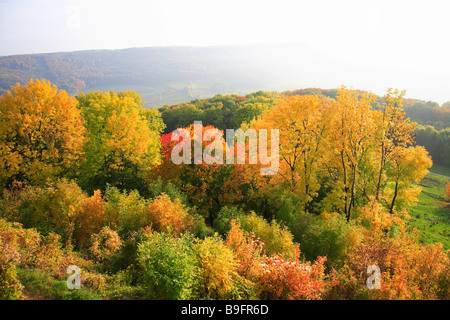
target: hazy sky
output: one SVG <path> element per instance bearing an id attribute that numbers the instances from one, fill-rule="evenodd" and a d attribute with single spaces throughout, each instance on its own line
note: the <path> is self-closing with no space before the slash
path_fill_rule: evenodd
<path id="1" fill-rule="evenodd" d="M 84 0 L 0 0 L 0 55 L 95 49 L 113 49 L 133 47 L 186 45 L 193 46 L 293 42 L 305 43 L 337 61 L 367 70 L 386 70 L 392 77 L 380 79 L 379 87 L 387 86 L 389 81 L 398 88 L 407 90 L 409 96 L 441 102 L 450 100 L 450 65 L 449 61 L 450 45 L 450 1 L 379 1 L 360 1 L 330 0 L 316 1 L 190 0 L 137 1 Z M 351 83 L 343 83 L 360 89 L 375 90 L 380 88 L 362 87 L 366 82 L 356 80 Z"/>

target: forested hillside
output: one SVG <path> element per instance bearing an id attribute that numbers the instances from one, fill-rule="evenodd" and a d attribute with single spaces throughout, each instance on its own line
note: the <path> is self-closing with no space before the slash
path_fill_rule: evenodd
<path id="1" fill-rule="evenodd" d="M 306 65 L 317 64 L 321 57 L 312 50 L 290 45 L 251 45 L 247 46 L 215 47 L 196 48 L 192 47 L 143 48 L 53 53 L 0 57 L 0 93 L 4 93 L 15 83 L 26 84 L 30 78 L 46 78 L 71 95 L 76 95 L 81 92 L 100 91 L 122 91 L 133 90 L 141 96 L 145 107 L 162 107 L 167 126 L 166 132 L 173 130 L 175 125 L 187 125 L 194 117 L 221 129 L 239 127 L 241 122 L 261 113 L 278 96 L 272 92 L 278 90 L 283 96 L 311 94 L 328 96 L 332 98 L 336 97 L 336 89 L 329 90 L 314 88 L 284 91 L 303 82 L 304 78 L 316 77 Z M 450 166 L 449 128 L 450 124 L 450 102 L 441 104 L 409 98 L 403 100 L 406 116 L 419 124 L 415 132 L 417 143 L 426 147 L 435 163 Z M 237 105 L 233 98 L 245 99 L 245 95 L 259 90 L 270 91 L 273 98 L 265 99 L 261 96 L 241 104 L 235 114 L 234 110 Z M 226 101 L 224 110 L 217 111 L 217 107 L 224 104 L 219 99 Z M 301 60 L 304 67 L 297 67 L 296 60 Z M 173 113 L 167 113 L 168 108 L 175 109 Z M 230 99 L 224 94 L 236 95 Z M 215 96 L 218 92 L 226 97 Z M 176 118 L 183 115 L 184 119 Z"/>
<path id="2" fill-rule="evenodd" d="M 296 76 L 294 72 L 285 69 L 297 59 L 302 57 L 307 64 L 312 58 L 313 54 L 288 45 L 275 46 L 267 45 L 251 45 L 232 47 L 178 47 L 136 48 L 117 50 L 104 50 L 9 56 L 0 58 L 0 94 L 4 92 L 17 83 L 26 84 L 30 78 L 46 78 L 71 95 L 81 92 L 114 90 L 119 91 L 133 90 L 140 94 L 148 107 L 160 106 L 214 95 L 218 93 L 246 93 L 259 90 L 280 90 L 294 84 L 293 79 L 301 80 L 303 76 Z M 289 53 L 290 57 L 284 55 L 284 59 L 274 59 L 284 52 Z M 307 68 L 298 74 L 305 76 Z"/>
<path id="3" fill-rule="evenodd" d="M 275 93 L 259 91 L 242 96 L 237 94 L 221 95 L 157 109 L 144 108 L 140 95 L 133 91 L 81 93 L 74 97 L 45 80 L 30 80 L 25 86 L 17 85 L 0 97 L 0 271 L 0 299 L 25 299 L 38 295 L 46 299 L 284 299 L 450 299 L 450 252 L 439 242 L 420 243 L 418 230 L 411 228 L 410 215 L 421 195 L 420 183 L 428 173 L 433 163 L 426 149 L 414 142 L 415 123 L 405 116 L 403 92 L 391 88 L 383 97 L 343 87 L 335 90 L 310 89 L 296 92 Z M 256 161 L 251 161 L 251 138 L 240 140 L 233 136 L 229 144 L 220 139 L 224 129 L 254 130 L 259 142 L 278 133 L 278 145 L 265 143 L 267 156 L 278 154 L 277 170 L 270 175 L 261 174 L 268 165 L 260 153 Z M 427 180 L 427 188 L 439 188 L 441 209 L 448 210 L 450 199 L 450 183 L 444 188 L 444 177 L 439 184 Z M 190 161 L 174 163 L 174 155 L 194 156 L 199 150 L 203 158 L 198 164 Z M 67 271 L 80 273 L 79 290 L 70 289 Z M 220 151 L 231 149 L 232 164 L 220 162 Z M 379 269 L 379 279 L 370 284 L 368 271 L 375 266 Z M 186 139 L 171 130 L 183 127 Z M 197 128 L 191 121 L 205 121 Z M 237 161 L 242 150 L 244 164 Z"/>

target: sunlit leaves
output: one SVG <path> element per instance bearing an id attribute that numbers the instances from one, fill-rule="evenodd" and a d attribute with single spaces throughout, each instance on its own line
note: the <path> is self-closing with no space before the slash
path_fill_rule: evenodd
<path id="1" fill-rule="evenodd" d="M 84 132 L 83 121 L 75 99 L 44 80 L 30 80 L 29 84 L 22 87 L 18 84 L 0 98 L 0 184 L 4 185 L 12 178 L 24 179 L 34 184 L 43 184 L 49 178 L 53 179 L 69 173 L 73 174 L 73 169 L 78 165 L 82 155 L 82 148 L 84 141 Z"/>
<path id="2" fill-rule="evenodd" d="M 233 288 L 233 280 L 236 274 L 237 264 L 231 249 L 226 246 L 220 238 L 213 237 L 209 237 L 194 244 L 193 250 L 194 250 L 199 270 L 198 271 L 198 277 L 199 277 L 197 286 L 198 294 L 203 297 L 217 298 L 215 299 L 225 298 L 227 293 Z"/>
<path id="3" fill-rule="evenodd" d="M 172 201 L 169 196 L 163 193 L 152 201 L 149 205 L 148 209 L 152 226 L 152 228 L 159 232 L 171 233 L 179 235 L 188 229 L 193 223 L 192 217 L 189 216 L 187 211 L 178 199 Z"/>
<path id="4" fill-rule="evenodd" d="M 144 281 L 151 293 L 152 298 L 163 299 L 190 299 L 191 293 L 195 278 L 195 258 L 193 254 L 192 247 L 193 240 L 189 235 L 184 235 L 178 238 L 173 237 L 165 233 L 152 232 L 147 237 L 139 246 L 139 263 L 143 270 Z"/>
<path id="5" fill-rule="evenodd" d="M 159 150 L 159 134 L 163 129 L 163 125 L 159 116 L 153 111 L 147 111 L 142 108 L 142 102 L 139 96 L 132 91 L 117 93 L 112 92 L 107 93 L 93 92 L 85 95 L 81 93 L 77 96 L 85 122 L 89 139 L 84 148 L 86 155 L 86 160 L 82 165 L 83 170 L 82 175 L 83 184 L 88 188 L 96 187 L 104 191 L 106 182 L 121 189 L 130 188 L 143 189 L 145 173 L 160 161 Z"/>

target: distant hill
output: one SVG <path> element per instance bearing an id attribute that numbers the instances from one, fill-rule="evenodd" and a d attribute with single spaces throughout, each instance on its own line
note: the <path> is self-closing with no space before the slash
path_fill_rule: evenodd
<path id="1" fill-rule="evenodd" d="M 44 78 L 73 95 L 81 91 L 85 92 L 97 90 L 105 91 L 114 90 L 133 90 L 141 94 L 147 106 L 154 107 L 210 96 L 219 93 L 223 94 L 232 93 L 242 94 L 258 90 L 282 90 L 299 87 L 300 83 L 291 81 L 294 73 L 290 67 L 295 59 L 300 58 L 299 54 L 292 54 L 292 59 L 277 59 L 285 52 L 294 53 L 293 48 L 288 45 L 251 45 L 247 46 L 201 47 L 156 47 L 113 50 L 99 50 L 10 56 L 0 57 L 0 94 L 6 92 L 10 87 L 18 82 L 24 85 L 31 78 Z M 297 73 L 297 78 L 304 78 L 304 73 Z"/>
<path id="2" fill-rule="evenodd" d="M 304 44 L 255 45 L 200 47 L 153 47 L 112 50 L 97 50 L 8 56 L 0 57 L 0 94 L 5 93 L 10 87 L 18 82 L 24 85 L 31 78 L 46 79 L 73 95 L 83 92 L 112 90 L 117 91 L 133 90 L 141 95 L 147 107 L 158 107 L 175 104 L 186 101 L 211 97 L 217 94 L 229 94 L 233 93 L 243 95 L 261 90 L 282 92 L 289 90 L 298 95 L 298 88 L 337 88 L 342 84 L 384 95 L 391 79 L 402 75 L 382 69 L 375 70 L 334 59 L 328 55 Z M 407 105 L 413 105 L 418 111 L 423 111 L 423 102 L 414 105 L 417 99 L 409 99 Z M 427 101 L 427 107 L 434 108 L 437 103 Z M 423 81 L 424 79 L 411 77 L 411 81 Z M 378 79 L 384 79 L 381 87 Z M 448 127 L 444 123 L 440 128 Z"/>

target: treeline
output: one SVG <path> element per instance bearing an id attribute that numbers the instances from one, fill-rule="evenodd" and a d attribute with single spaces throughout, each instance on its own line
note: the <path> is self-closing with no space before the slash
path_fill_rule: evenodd
<path id="1" fill-rule="evenodd" d="M 376 109 L 377 96 L 341 88 L 334 97 L 311 95 L 277 96 L 263 92 L 242 97 L 230 95 L 197 102 L 190 107 L 204 116 L 210 110 L 228 115 L 227 109 L 244 110 L 242 118 L 228 117 L 203 118 L 224 126 L 233 123 L 246 130 L 279 129 L 279 168 L 273 175 L 260 175 L 267 163 L 249 164 L 249 154 L 245 153 L 246 164 L 200 163 L 174 164 L 170 156 L 178 141 L 172 141 L 172 132 L 164 134 L 164 118 L 180 106 L 160 111 L 144 109 L 136 92 L 93 92 L 72 97 L 45 81 L 31 81 L 25 86 L 18 85 L 0 98 L 0 182 L 3 189 L 0 208 L 0 299 L 21 299 L 32 293 L 57 299 L 449 299 L 449 256 L 441 244 L 424 245 L 417 242 L 417 234 L 408 229 L 408 212 L 420 190 L 417 185 L 432 164 L 425 148 L 413 145 L 414 124 L 405 119 L 401 92 L 390 90 Z M 200 134 L 187 122 L 190 142 L 202 135 L 202 157 L 220 157 L 222 131 L 211 125 L 202 126 Z M 65 285 L 69 265 L 77 265 L 81 270 L 82 290 L 69 291 Z M 381 271 L 381 289 L 371 290 L 366 286 L 368 265 L 378 265 Z M 190 114 L 188 108 L 178 116 L 183 120 Z M 232 147 L 236 152 L 241 145 L 236 140 Z M 260 110 L 256 106 L 267 102 L 267 108 Z M 186 154 L 193 153 L 194 142 Z M 268 153 L 275 152 L 269 142 Z"/>
<path id="2" fill-rule="evenodd" d="M 427 102 L 418 100 L 408 99 L 404 101 L 405 105 L 406 116 L 419 124 L 414 133 L 416 137 L 416 143 L 419 145 L 425 146 L 432 157 L 433 162 L 446 166 L 450 166 L 450 142 L 449 138 L 450 122 L 450 102 L 447 102 L 440 106 L 435 102 L 429 101 Z"/>
<path id="3" fill-rule="evenodd" d="M 416 143 L 419 145 L 425 146 L 430 154 L 434 162 L 445 166 L 450 167 L 450 127 L 440 130 L 441 131 L 436 130 L 434 126 L 418 126 L 414 132 L 415 136 Z"/>
<path id="4" fill-rule="evenodd" d="M 159 109 L 162 118 L 166 126 L 165 133 L 169 133 L 178 128 L 187 127 L 195 121 L 201 121 L 206 125 L 211 125 L 221 130 L 239 128 L 243 122 L 249 122 L 260 115 L 265 111 L 271 108 L 279 95 L 275 93 L 271 93 L 262 91 L 259 91 L 245 96 L 240 96 L 235 94 L 229 95 L 217 95 L 212 98 L 192 100 L 190 103 L 185 103 L 169 106 L 167 105 Z"/>
<path id="5" fill-rule="evenodd" d="M 437 130 L 442 130 L 450 127 L 450 102 L 447 102 L 441 105 L 440 107 L 438 103 L 431 101 L 424 101 L 412 99 L 405 99 L 404 101 L 406 116 L 411 118 L 414 121 L 424 126 L 433 126 Z"/>
<path id="6" fill-rule="evenodd" d="M 337 89 L 308 88 L 291 91 L 286 91 L 281 93 L 260 91 L 243 96 L 235 95 L 217 95 L 212 98 L 193 100 L 189 103 L 184 103 L 173 105 L 167 105 L 159 109 L 162 115 L 163 120 L 166 125 L 165 134 L 179 127 L 186 127 L 195 120 L 200 120 L 206 125 L 211 125 L 221 130 L 241 128 L 242 123 L 249 122 L 273 106 L 275 101 L 280 98 L 298 95 L 312 95 L 335 99 L 338 93 Z M 415 142 L 419 145 L 424 146 L 431 155 L 434 162 L 446 166 L 450 166 L 448 131 L 450 127 L 450 101 L 440 106 L 435 102 L 403 98 L 402 102 L 406 117 L 419 124 L 414 132 L 416 137 Z M 372 108 L 378 108 L 384 101 L 383 97 L 378 96 L 372 104 Z M 357 91 L 360 96 L 365 91 Z"/>

